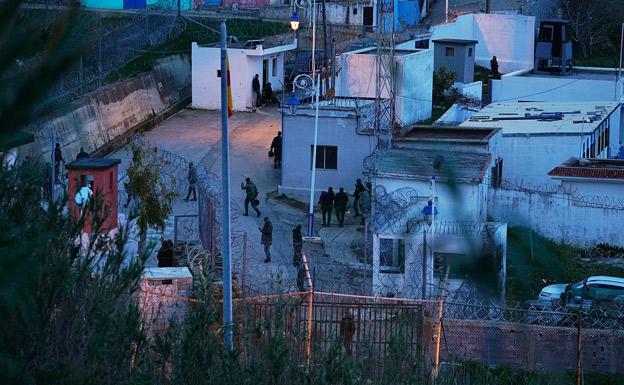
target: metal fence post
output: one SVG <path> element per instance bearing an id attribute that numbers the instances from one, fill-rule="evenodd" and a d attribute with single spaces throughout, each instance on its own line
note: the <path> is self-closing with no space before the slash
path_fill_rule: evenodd
<path id="1" fill-rule="evenodd" d="M 248 247 L 248 233 L 244 231 L 243 236 L 243 245 L 242 260 L 243 258 L 242 265 L 242 280 L 241 287 L 243 295 L 244 298 L 246 294 L 247 281 L 248 257 L 247 251 Z"/>

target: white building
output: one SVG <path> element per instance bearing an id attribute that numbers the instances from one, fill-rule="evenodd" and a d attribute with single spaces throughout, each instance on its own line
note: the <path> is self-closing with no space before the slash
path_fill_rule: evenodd
<path id="1" fill-rule="evenodd" d="M 611 101 L 624 101 L 623 96 L 624 79 L 617 79 L 616 69 L 585 69 L 574 66 L 574 72 L 568 76 L 541 74 L 536 74 L 530 71 L 522 71 L 504 75 L 498 80 L 491 79 L 491 102 L 506 101 L 562 102 L 577 102 L 590 101 L 594 102 Z"/>
<path id="2" fill-rule="evenodd" d="M 499 64 L 499 71 L 504 73 L 533 68 L 535 43 L 535 17 L 531 16 L 492 14 L 478 13 L 458 16 L 453 22 L 433 26 L 431 40 L 442 39 L 465 39 L 478 41 L 475 54 L 475 63 L 489 69 L 491 57 L 496 56 Z"/>
<path id="3" fill-rule="evenodd" d="M 402 126 L 413 124 L 431 117 L 432 107 L 433 65 L 433 50 L 427 49 L 395 49 L 395 56 L 395 113 L 398 123 Z M 376 48 L 366 48 L 344 53 L 339 58 L 339 70 L 336 77 L 336 95 L 342 96 L 365 97 L 374 98 L 376 93 Z M 387 97 L 387 91 L 383 92 L 382 97 Z"/>
<path id="4" fill-rule="evenodd" d="M 440 277 L 444 275 L 444 266 L 447 262 L 454 266 L 450 287 L 452 291 L 461 287 L 464 280 L 457 266 L 477 265 L 486 270 L 489 265 L 501 292 L 504 288 L 506 249 L 506 224 L 485 222 L 487 217 L 487 199 L 491 170 L 491 159 L 497 155 L 500 129 L 479 129 L 452 127 L 430 127 L 420 126 L 393 142 L 393 147 L 380 155 L 376 161 L 374 171 L 369 174 L 374 183 L 375 204 L 371 227 L 373 231 L 373 294 L 384 296 L 391 294 L 396 296 L 419 297 L 423 296 L 423 280 L 427 295 L 435 294 Z M 427 224 L 423 211 L 432 194 L 432 176 L 435 176 L 435 196 L 436 216 L 434 230 Z"/>
<path id="5" fill-rule="evenodd" d="M 337 98 L 326 101 L 321 101 L 319 105 L 319 113 L 316 168 L 315 199 L 330 186 L 337 192 L 339 187 L 344 187 L 346 191 L 351 192 L 356 179 L 363 178 L 363 160 L 376 149 L 377 139 L 372 134 L 375 103 L 374 99 L 364 98 Z M 311 181 L 312 153 L 314 138 L 315 110 L 313 104 L 299 108 L 295 114 L 283 113 L 282 167 L 281 180 L 277 191 L 304 202 L 308 201 Z"/>
<path id="6" fill-rule="evenodd" d="M 228 55 L 230 70 L 231 87 L 234 111 L 246 111 L 253 106 L 252 80 L 255 74 L 259 75 L 261 91 L 266 83 L 270 82 L 274 93 L 283 89 L 284 75 L 284 53 L 297 47 L 296 39 L 289 45 L 274 45 L 262 43 L 262 41 L 234 43 L 228 45 Z M 200 46 L 196 43 L 192 43 L 192 104 L 193 108 L 212 109 L 221 109 L 220 79 L 220 46 Z"/>
<path id="7" fill-rule="evenodd" d="M 501 152 L 504 156 L 504 165 L 502 169 L 502 179 L 529 184 L 543 184 L 551 181 L 547 174 L 564 159 L 571 157 L 604 159 L 616 155 L 621 144 L 622 130 L 619 104 L 614 102 L 556 102 L 532 103 L 510 102 L 508 103 L 493 103 L 483 108 L 460 126 L 473 127 L 496 127 L 502 129 L 502 137 Z"/>
<path id="8" fill-rule="evenodd" d="M 561 191 L 569 192 L 577 196 L 600 196 L 607 197 L 615 201 L 620 201 L 624 203 L 624 159 L 584 159 L 580 160 L 572 158 L 554 168 L 547 174 L 552 178 L 559 183 L 561 187 Z"/>

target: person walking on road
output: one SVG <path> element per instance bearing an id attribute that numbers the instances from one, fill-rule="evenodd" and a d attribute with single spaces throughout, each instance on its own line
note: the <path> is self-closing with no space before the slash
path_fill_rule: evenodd
<path id="1" fill-rule="evenodd" d="M 296 282 L 299 292 L 304 292 L 305 290 L 304 282 L 305 274 L 305 268 L 303 264 L 302 253 L 302 248 L 303 242 L 302 238 L 301 225 L 297 225 L 292 231 L 293 235 L 293 248 L 294 252 L 293 257 L 293 265 L 297 271 L 297 275 Z"/>
<path id="2" fill-rule="evenodd" d="M 355 189 L 353 195 L 354 195 L 354 199 L 353 206 L 355 213 L 354 217 L 356 217 L 360 216 L 359 209 L 359 202 L 361 193 L 365 191 L 364 185 L 362 184 L 361 179 L 357 178 L 355 185 Z"/>
<path id="3" fill-rule="evenodd" d="M 327 191 L 322 192 L 319 199 L 319 204 L 321 208 L 322 214 L 323 226 L 329 227 L 331 224 L 331 218 L 332 210 L 335 198 L 335 196 L 332 187 L 329 187 Z"/>
<path id="4" fill-rule="evenodd" d="M 263 227 L 257 227 L 261 233 L 261 242 L 264 248 L 265 258 L 264 262 L 267 263 L 271 261 L 270 249 L 272 242 L 272 233 L 273 229 L 272 224 L 268 217 L 264 217 L 264 223 Z"/>
<path id="5" fill-rule="evenodd" d="M 83 147 L 80 147 L 80 152 L 77 154 L 76 159 L 77 160 L 84 158 L 89 158 L 89 154 L 85 151 Z"/>
<path id="6" fill-rule="evenodd" d="M 189 201 L 189 199 L 192 192 L 194 198 L 190 200 L 192 201 L 196 201 L 196 190 L 197 178 L 196 171 L 194 167 L 193 162 L 190 162 L 189 165 L 187 179 L 189 185 L 188 190 L 188 192 L 186 198 L 184 198 L 184 201 Z"/>
<path id="7" fill-rule="evenodd" d="M 63 155 L 62 154 L 61 147 L 59 143 L 56 143 L 55 148 L 54 156 L 55 164 L 55 181 L 57 184 L 61 183 L 60 179 L 61 173 L 61 163 L 64 163 Z"/>
<path id="8" fill-rule="evenodd" d="M 344 220 L 346 209 L 348 205 L 349 200 L 348 195 L 344 192 L 344 188 L 340 187 L 338 192 L 335 197 L 335 201 L 334 206 L 335 212 L 339 227 L 344 227 Z"/>
<path id="9" fill-rule="evenodd" d="M 282 145 L 282 140 L 281 131 L 277 131 L 277 136 L 273 138 L 271 145 L 270 151 L 273 153 L 274 161 L 274 168 L 276 169 L 280 167 L 281 167 Z"/>
<path id="10" fill-rule="evenodd" d="M 259 75 L 257 74 L 256 73 L 252 81 L 253 101 L 253 105 L 254 107 L 258 107 L 260 106 L 261 96 L 261 91 L 259 79 Z"/>
<path id="11" fill-rule="evenodd" d="M 244 216 L 248 216 L 248 207 L 250 203 L 252 207 L 256 212 L 258 217 L 260 217 L 261 213 L 257 207 L 260 202 L 257 200 L 258 192 L 257 188 L 248 176 L 241 184 L 241 189 L 246 191 L 246 197 L 244 203 L 245 209 Z"/>

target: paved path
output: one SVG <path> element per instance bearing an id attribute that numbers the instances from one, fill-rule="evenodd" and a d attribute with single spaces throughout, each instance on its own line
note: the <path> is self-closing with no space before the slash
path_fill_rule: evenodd
<path id="1" fill-rule="evenodd" d="M 262 293 L 292 291 L 295 287 L 295 272 L 292 266 L 292 230 L 296 224 L 301 224 L 305 231 L 306 211 L 296 207 L 284 200 L 275 199 L 281 171 L 274 169 L 272 161 L 267 154 L 270 143 L 281 126 L 281 116 L 275 108 L 260 110 L 254 113 L 235 113 L 230 120 L 230 175 L 234 247 L 233 252 L 234 271 L 242 275 L 242 250 L 243 234 L 248 233 L 247 284 L 254 290 Z M 145 140 L 157 146 L 203 166 L 216 175 L 221 176 L 221 132 L 219 112 L 187 109 L 176 114 L 144 134 Z M 352 276 L 360 286 L 361 274 L 348 273 L 348 266 L 357 265 L 357 259 L 352 251 L 353 240 L 362 238 L 355 219 L 348 215 L 345 228 L 319 228 L 325 243 L 325 249 L 331 249 L 331 256 L 322 248 L 310 248 L 311 260 L 318 277 L 318 283 L 328 289 L 334 282 L 343 288 Z M 239 186 L 247 175 L 255 182 L 260 193 L 262 217 L 258 218 L 254 215 L 242 216 L 244 192 Z M 272 261 L 267 264 L 263 263 L 264 255 L 258 228 L 262 223 L 264 216 L 269 216 L 274 226 L 272 253 Z M 196 202 L 183 202 L 181 196 L 174 204 L 174 215 L 197 214 Z M 111 155 L 122 159 L 120 175 L 124 175 L 130 156 L 124 148 Z M 165 232 L 165 238 L 173 238 L 171 225 Z M 153 256 L 148 263 L 153 266 L 156 262 Z M 186 186 L 181 186 L 181 193 L 185 193 Z M 153 237 L 160 236 L 152 232 Z"/>

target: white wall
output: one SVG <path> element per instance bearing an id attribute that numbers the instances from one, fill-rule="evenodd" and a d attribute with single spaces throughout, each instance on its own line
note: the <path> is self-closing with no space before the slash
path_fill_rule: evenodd
<path id="1" fill-rule="evenodd" d="M 255 56 L 248 54 L 254 50 L 228 48 L 228 54 L 233 104 L 233 111 L 246 111 L 253 106 L 252 79 L 255 74 L 259 74 L 260 83 L 262 88 L 263 81 L 262 62 L 268 58 L 269 64 L 267 81 L 272 83 L 273 92 L 281 91 L 284 77 L 284 52 L 270 54 L 270 50 L 263 50 L 268 54 Z M 199 47 L 196 43 L 192 43 L 192 104 L 193 108 L 214 109 L 221 109 L 220 79 L 217 75 L 217 71 L 220 67 L 220 49 L 215 47 Z M 272 76 L 273 58 L 278 58 L 276 76 Z"/>
<path id="2" fill-rule="evenodd" d="M 462 123 L 469 119 L 479 111 L 478 109 L 469 107 L 462 105 L 457 104 L 453 104 L 438 120 L 436 120 L 435 124 L 442 124 L 440 125 Z"/>
<path id="3" fill-rule="evenodd" d="M 397 56 L 397 78 L 396 82 L 395 107 L 396 115 L 402 125 L 407 125 L 431 118 L 432 106 L 433 68 L 433 50 L 429 49 L 417 52 L 407 55 Z"/>
<path id="4" fill-rule="evenodd" d="M 353 117 L 337 117 L 319 116 L 319 124 L 317 145 L 338 146 L 337 170 L 316 170 L 315 193 L 315 200 L 317 200 L 321 192 L 331 185 L 336 193 L 341 186 L 351 195 L 356 178 L 363 178 L 363 161 L 365 157 L 371 154 L 376 145 L 376 140 L 373 136 L 356 134 L 357 119 Z M 278 191 L 303 202 L 308 202 L 311 177 L 311 148 L 313 144 L 314 126 L 314 115 L 284 115 L 283 127 L 282 168 L 281 181 Z"/>
<path id="5" fill-rule="evenodd" d="M 455 83 L 454 86 L 458 91 L 458 92 L 467 97 L 475 99 L 480 102 L 482 99 L 483 81 L 474 81 L 476 82 L 466 83 L 467 84 L 461 83 Z"/>
<path id="6" fill-rule="evenodd" d="M 507 222 L 511 225 L 528 226 L 544 236 L 551 239 L 583 247 L 587 247 L 604 242 L 614 245 L 624 246 L 624 232 L 622 228 L 624 221 L 624 203 L 612 209 L 602 208 L 592 204 L 592 198 L 585 197 L 589 205 L 571 195 L 536 192 L 530 192 L 505 189 L 490 189 L 489 204 L 489 215 L 496 220 Z"/>
<path id="7" fill-rule="evenodd" d="M 396 117 L 402 125 L 414 124 L 418 121 L 428 119 L 431 115 L 432 106 L 433 58 L 433 50 L 420 50 L 411 54 L 396 56 L 396 84 L 395 105 Z M 376 77 L 375 54 L 372 50 L 371 53 L 364 54 L 354 53 L 345 53 L 340 56 L 340 63 L 341 69 L 336 78 L 336 95 L 341 96 L 364 97 L 375 97 L 376 89 Z M 387 97 L 387 91 L 381 95 Z"/>
<path id="8" fill-rule="evenodd" d="M 606 196 L 611 198 L 609 199 L 621 200 L 624 204 L 624 181 L 612 181 L 606 180 L 602 181 L 594 180 L 589 180 L 585 178 L 581 178 L 577 180 L 563 179 L 559 180 L 563 191 L 575 193 L 575 195 L 590 196 Z M 553 178 L 554 182 L 558 180 Z"/>
<path id="9" fill-rule="evenodd" d="M 462 221 L 485 221 L 487 217 L 487 192 L 488 186 L 485 180 L 480 184 L 475 184 L 459 183 L 453 186 L 446 182 L 436 182 L 436 205 L 439 212 L 437 219 L 441 221 L 449 221 L 453 222 Z M 414 189 L 421 196 L 427 197 L 430 196 L 430 181 L 426 180 L 403 179 L 391 178 L 379 176 L 375 181 L 376 185 L 382 185 L 389 194 L 402 187 L 409 187 Z"/>
<path id="10" fill-rule="evenodd" d="M 547 173 L 570 157 L 581 157 L 581 146 L 583 141 L 588 141 L 592 132 L 586 132 L 584 136 L 576 135 L 554 134 L 550 135 L 532 136 L 517 134 L 511 135 L 503 133 L 500 151 L 504 160 L 503 169 L 503 178 L 510 180 L 533 185 L 552 184 L 552 180 Z M 616 109 L 610 116 L 610 147 L 612 155 L 616 155 L 620 139 L 620 110 Z M 596 122 L 592 127 L 596 128 Z"/>
<path id="11" fill-rule="evenodd" d="M 458 17 L 454 22 L 432 26 L 432 40 L 446 38 L 477 40 L 475 60 L 477 64 L 489 68 L 489 62 L 493 56 L 497 56 L 500 71 L 506 73 L 527 68 L 532 68 L 534 60 L 535 18 L 531 16 L 488 14 L 466 14 Z"/>
<path id="12" fill-rule="evenodd" d="M 617 101 L 621 91 L 615 87 L 614 81 L 591 79 L 582 79 L 569 77 L 527 76 L 504 76 L 499 80 L 491 80 L 491 88 L 492 102 L 505 101 L 553 101 L 562 102 L 571 101 L 575 102 L 588 101 Z"/>

